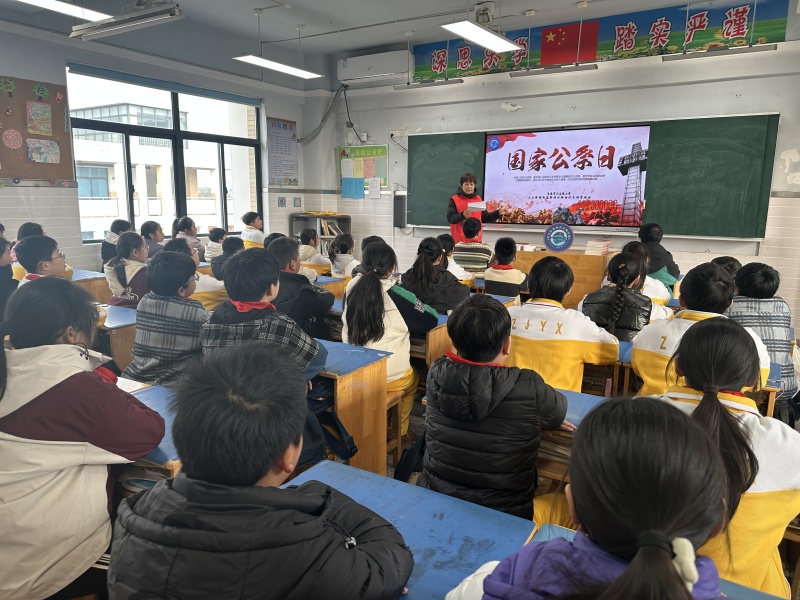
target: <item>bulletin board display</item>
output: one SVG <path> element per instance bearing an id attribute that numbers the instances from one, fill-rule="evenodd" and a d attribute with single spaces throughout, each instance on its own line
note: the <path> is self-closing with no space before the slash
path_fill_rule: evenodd
<path id="1" fill-rule="evenodd" d="M 44 82 L 0 75 L 0 181 L 18 183 L 27 180 L 69 182 L 74 180 L 74 169 L 66 86 Z"/>
<path id="2" fill-rule="evenodd" d="M 388 186 L 388 145 L 366 145 L 364 146 L 343 146 L 337 148 L 340 179 L 347 178 L 362 179 L 362 187 L 370 178 L 380 178 L 382 187 Z"/>

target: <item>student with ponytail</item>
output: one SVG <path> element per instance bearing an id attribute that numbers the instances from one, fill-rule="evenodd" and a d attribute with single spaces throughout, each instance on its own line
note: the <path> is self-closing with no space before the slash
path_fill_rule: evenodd
<path id="1" fill-rule="evenodd" d="M 594 322 L 622 341 L 630 342 L 651 319 L 652 301 L 641 293 L 641 264 L 635 254 L 621 253 L 616 255 L 608 263 L 608 273 L 612 284 L 585 296 L 578 308 Z"/>
<path id="2" fill-rule="evenodd" d="M 336 236 L 330 245 L 328 255 L 332 265 L 331 272 L 332 276 L 339 277 L 344 277 L 351 276 L 354 268 L 361 264 L 353 255 L 355 244 L 354 238 L 349 233 L 343 233 Z"/>
<path id="3" fill-rule="evenodd" d="M 185 216 L 173 221 L 172 232 L 172 239 L 184 239 L 191 248 L 197 251 L 201 263 L 205 260 L 205 247 L 196 236 L 198 231 L 195 223 L 189 216 Z"/>
<path id="4" fill-rule="evenodd" d="M 543 542 L 532 542 L 501 562 L 489 562 L 447 595 L 447 600 L 514 598 L 520 600 L 539 600 L 556 597 L 562 600 L 605 600 L 628 599 L 667 600 L 708 600 L 721 598 L 718 572 L 711 558 L 695 555 L 707 540 L 719 534 L 726 522 L 727 483 L 719 451 L 697 423 L 663 401 L 653 398 L 632 399 L 618 398 L 605 401 L 587 415 L 575 433 L 570 465 L 570 482 L 565 488 L 570 514 L 579 528 L 572 540 L 558 538 Z"/>
<path id="5" fill-rule="evenodd" d="M 347 284 L 343 317 L 342 340 L 346 343 L 391 352 L 387 364 L 388 391 L 404 391 L 401 403 L 401 434 L 407 437 L 409 420 L 419 376 L 410 364 L 410 333 L 425 333 L 438 324 L 438 315 L 435 309 L 422 303 L 414 294 L 395 284 L 392 276 L 397 264 L 397 258 L 393 249 L 384 243 L 372 243 L 363 251 L 361 268 L 365 272 L 356 276 Z"/>
<path id="6" fill-rule="evenodd" d="M 446 314 L 455 308 L 462 302 L 469 297 L 470 292 L 468 287 L 460 282 L 453 274 L 448 271 L 443 263 L 445 259 L 441 243 L 437 238 L 429 237 L 422 240 L 418 247 L 416 259 L 412 267 L 401 276 L 401 286 L 414 294 L 422 301 L 431 306 L 441 314 Z"/>
<path id="7" fill-rule="evenodd" d="M 789 598 L 790 590 L 782 570 L 778 547 L 787 526 L 800 512 L 800 472 L 795 468 L 800 462 L 800 433 L 776 419 L 761 416 L 754 402 L 739 391 L 745 387 L 758 386 L 760 367 L 756 343 L 747 330 L 733 320 L 714 317 L 695 324 L 685 332 L 672 359 L 676 374 L 685 379 L 685 386 L 675 384 L 667 390 L 666 397 L 702 427 L 720 448 L 727 474 L 728 488 L 729 539 L 710 540 L 699 552 L 714 558 L 723 578 L 784 598 Z"/>
<path id="8" fill-rule="evenodd" d="M 104 265 L 104 272 L 113 295 L 108 304 L 132 308 L 136 308 L 142 297 L 151 290 L 147 282 L 147 271 L 148 247 L 143 237 L 134 232 L 130 231 L 120 235 L 117 244 L 117 256 Z"/>
<path id="9" fill-rule="evenodd" d="M 106 358 L 91 350 L 98 315 L 87 291 L 59 277 L 45 277 L 32 281 L 14 293 L 8 303 L 0 335 L 9 337 L 11 349 L 0 352 L 0 473 L 0 598 L 46 598 L 63 591 L 58 597 L 71 598 L 93 594 L 105 588 L 105 571 L 91 567 L 106 551 L 111 540 L 109 466 L 134 461 L 156 448 L 164 436 L 164 419 L 115 385 L 116 379 L 108 370 L 99 368 Z"/>

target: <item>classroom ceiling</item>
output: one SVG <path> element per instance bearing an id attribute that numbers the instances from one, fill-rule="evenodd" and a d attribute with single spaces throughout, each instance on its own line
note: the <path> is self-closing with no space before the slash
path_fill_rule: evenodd
<path id="1" fill-rule="evenodd" d="M 370 49 L 406 45 L 405 30 L 412 30 L 411 44 L 445 40 L 446 32 L 439 26 L 445 23 L 463 19 L 474 0 L 178 0 L 188 20 L 225 30 L 236 35 L 254 39 L 258 37 L 259 23 L 253 9 L 264 8 L 260 19 L 260 38 L 263 42 L 287 50 L 298 51 L 296 24 L 302 24 L 302 52 L 331 54 L 354 53 Z M 494 14 L 498 25 L 506 30 L 576 21 L 581 17 L 592 18 L 680 4 L 674 0 L 590 0 L 586 9 L 579 9 L 576 0 L 495 0 Z M 76 4 L 112 14 L 122 14 L 123 5 L 132 0 L 75 0 Z M 12 0 L 0 0 L 1 17 L 16 13 L 34 18 L 37 12 L 49 12 Z M 68 32 L 74 22 L 70 17 L 59 17 L 58 29 Z M 694 3 L 709 5 L 728 3 L 728 0 Z M 536 10 L 533 17 L 525 16 L 526 10 Z M 138 0 L 142 2 L 157 2 L 161 0 Z M 53 23 L 49 16 L 46 23 Z"/>

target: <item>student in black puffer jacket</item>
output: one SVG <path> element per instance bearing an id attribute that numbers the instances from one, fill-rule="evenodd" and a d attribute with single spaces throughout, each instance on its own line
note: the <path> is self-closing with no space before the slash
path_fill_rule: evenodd
<path id="1" fill-rule="evenodd" d="M 432 364 L 427 381 L 426 449 L 418 485 L 467 501 L 527 519 L 533 516 L 532 500 L 537 483 L 535 463 L 540 439 L 540 431 L 560 429 L 570 431 L 575 428 L 564 420 L 568 402 L 563 395 L 547 385 L 535 371 L 502 365 L 510 348 L 511 319 L 506 307 L 490 296 L 477 294 L 459 306 L 448 318 L 448 332 L 458 354 L 449 353 Z"/>
<path id="2" fill-rule="evenodd" d="M 641 264 L 637 255 L 622 252 L 609 260 L 608 275 L 612 284 L 587 295 L 579 305 L 579 309 L 595 323 L 617 337 L 620 341 L 631 342 L 641 329 L 650 322 L 652 307 L 652 299 L 640 293 L 643 283 L 641 276 Z"/>
<path id="3" fill-rule="evenodd" d="M 401 275 L 401 286 L 416 295 L 421 301 L 437 310 L 441 314 L 446 314 L 451 310 L 455 308 L 470 295 L 469 287 L 461 283 L 447 268 L 441 243 L 437 238 L 429 237 L 422 240 L 418 248 L 417 257 L 411 269 Z"/>

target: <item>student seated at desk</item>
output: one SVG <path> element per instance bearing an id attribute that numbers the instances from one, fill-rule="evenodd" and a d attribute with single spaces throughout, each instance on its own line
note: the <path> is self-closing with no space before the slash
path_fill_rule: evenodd
<path id="1" fill-rule="evenodd" d="M 10 297 L 18 287 L 19 282 L 13 278 L 11 266 L 12 262 L 11 251 L 11 243 L 3 237 L 0 240 L 0 321 L 2 321 L 5 314 L 5 308 Z"/>
<path id="2" fill-rule="evenodd" d="M 243 240 L 245 249 L 264 247 L 265 236 L 263 232 L 264 225 L 261 217 L 257 212 L 248 211 L 241 217 L 245 227 L 241 234 L 241 239 Z"/>
<path id="3" fill-rule="evenodd" d="M 422 472 L 416 485 L 526 519 L 533 517 L 532 503 L 537 481 L 535 462 L 540 439 L 540 430 L 575 429 L 564 420 L 568 400 L 552 388 L 534 371 L 504 365 L 510 347 L 511 319 L 506 308 L 491 296 L 476 294 L 456 308 L 448 318 L 447 331 L 457 352 L 438 359 L 431 365 L 427 379 L 426 446 Z"/>
<path id="4" fill-rule="evenodd" d="M 442 234 L 436 237 L 442 245 L 443 251 L 443 259 L 442 263 L 446 269 L 456 277 L 459 281 L 468 282 L 474 279 L 474 275 L 468 272 L 455 262 L 452 258 L 455 246 L 455 242 L 453 238 L 450 234 Z"/>
<path id="5" fill-rule="evenodd" d="M 315 229 L 307 228 L 302 231 L 300 237 L 300 256 L 301 262 L 318 265 L 330 265 L 331 261 L 327 258 L 321 255 L 318 250 L 319 242 L 319 236 Z"/>
<path id="6" fill-rule="evenodd" d="M 371 236 L 368 236 L 362 239 L 360 249 L 361 247 L 362 256 L 365 249 L 369 244 L 374 243 L 386 243 L 382 237 L 375 235 Z M 354 277 L 359 274 L 363 274 L 364 272 L 362 268 L 360 262 L 359 265 L 355 266 L 352 271 L 352 276 Z"/>
<path id="7" fill-rule="evenodd" d="M 681 282 L 679 301 L 682 309 L 672 320 L 660 319 L 645 326 L 633 341 L 631 360 L 633 370 L 644 382 L 636 396 L 663 394 L 676 378 L 669 362 L 685 332 L 697 322 L 710 318 L 724 318 L 723 314 L 731 304 L 734 294 L 734 283 L 727 271 L 713 263 L 704 263 L 690 270 Z M 758 348 L 762 372 L 762 385 L 766 382 L 770 367 L 770 358 L 766 348 L 755 332 L 748 329 Z"/>
<path id="8" fill-rule="evenodd" d="M 232 237 L 228 237 L 221 243 L 222 254 L 218 256 L 213 257 L 210 262 L 213 275 L 219 281 L 224 281 L 224 267 L 228 259 L 237 253 L 245 249 L 244 243 L 241 238 Z"/>
<path id="9" fill-rule="evenodd" d="M 19 241 L 14 247 L 18 260 L 27 273 L 19 282 L 19 287 L 43 277 L 55 276 L 66 272 L 66 258 L 64 253 L 59 250 L 56 240 L 46 236 L 30 236 Z"/>
<path id="10" fill-rule="evenodd" d="M 481 227 L 481 221 L 474 217 L 470 217 L 463 221 L 462 225 L 464 241 L 456 243 L 453 253 L 453 260 L 474 277 L 481 277 L 492 261 L 493 251 L 489 245 L 480 241 Z"/>
<path id="11" fill-rule="evenodd" d="M 117 256 L 117 243 L 121 235 L 126 232 L 133 231 L 133 226 L 129 221 L 122 219 L 115 219 L 110 226 L 110 230 L 106 235 L 101 245 L 101 258 L 104 264 L 111 260 Z"/>
<path id="12" fill-rule="evenodd" d="M 299 273 L 308 279 L 312 284 L 317 280 L 317 273 L 312 268 L 300 266 Z M 272 242 L 278 239 L 288 237 L 280 232 L 274 232 L 265 237 L 263 247 L 268 250 Z"/>
<path id="13" fill-rule="evenodd" d="M 163 251 L 164 247 L 163 243 L 165 236 L 161 225 L 154 221 L 147 221 L 142 224 L 140 231 L 147 245 L 148 251 L 148 258 L 152 258 L 157 254 Z"/>
<path id="14" fill-rule="evenodd" d="M 306 415 L 305 376 L 294 360 L 269 343 L 250 342 L 213 353 L 188 369 L 174 400 L 173 440 L 183 467 L 175 479 L 158 482 L 152 489 L 124 500 L 120 505 L 108 573 L 110 597 L 134 599 L 199 598 L 257 598 L 261 600 L 307 600 L 317 598 L 379 600 L 399 598 L 415 564 L 412 555 L 398 531 L 387 521 L 333 488 L 314 480 L 297 487 L 279 488 L 294 470 L 303 445 L 302 433 Z"/>
<path id="15" fill-rule="evenodd" d="M 415 295 L 421 301 L 437 310 L 441 314 L 445 314 L 454 309 L 470 295 L 470 289 L 459 281 L 453 274 L 446 270 L 442 263 L 444 259 L 443 249 L 438 239 L 433 237 L 429 237 L 422 240 L 418 246 L 417 257 L 411 268 L 401 275 L 401 286 Z"/>
<path id="16" fill-rule="evenodd" d="M 695 554 L 705 541 L 718 535 L 725 525 L 726 478 L 719 452 L 703 429 L 684 414 L 658 399 L 644 398 L 635 401 L 623 398 L 607 400 L 589 413 L 577 431 L 572 449 L 569 484 L 564 489 L 572 518 L 580 527 L 573 540 L 558 538 L 544 542 L 530 543 L 510 557 L 483 565 L 446 596 L 447 600 L 496 599 L 542 600 L 553 597 L 576 600 L 600 599 L 705 600 L 724 598 L 719 589 L 720 578 L 712 558 Z"/>
<path id="17" fill-rule="evenodd" d="M 410 333 L 425 333 L 438 325 L 438 314 L 435 309 L 424 304 L 410 292 L 396 285 L 392 276 L 397 266 L 397 260 L 394 250 L 386 244 L 372 243 L 364 250 L 362 264 L 365 273 L 355 277 L 347 284 L 343 316 L 342 340 L 346 343 L 392 353 L 387 362 L 387 391 L 402 391 L 401 408 L 401 434 L 408 442 L 408 428 L 410 415 L 418 382 L 418 375 L 410 363 Z"/>
<path id="18" fill-rule="evenodd" d="M 641 226 L 638 233 L 639 240 L 646 246 L 650 254 L 650 258 L 648 267 L 649 275 L 653 278 L 663 283 L 666 287 L 671 288 L 676 282 L 680 276 L 680 271 L 671 254 L 660 243 L 664 233 L 663 228 L 659 225 L 655 223 L 649 223 Z"/>
<path id="19" fill-rule="evenodd" d="M 307 335 L 314 338 L 330 339 L 330 332 L 324 320 L 324 315 L 332 306 L 335 298 L 333 293 L 309 282 L 307 278 L 299 273 L 300 269 L 299 249 L 297 241 L 286 236 L 273 242 L 268 250 L 276 259 L 280 269 L 280 284 L 274 299 L 275 308 L 298 324 Z"/>
<path id="20" fill-rule="evenodd" d="M 208 322 L 203 324 L 200 337 L 203 354 L 209 354 L 219 349 L 251 340 L 266 340 L 280 345 L 283 352 L 294 358 L 302 368 L 307 369 L 308 381 L 319 374 L 324 366 L 328 351 L 310 337 L 290 318 L 277 310 L 272 303 L 279 290 L 279 265 L 275 255 L 262 248 L 253 248 L 241 252 L 230 258 L 226 265 L 225 281 L 229 291 L 230 298 L 219 305 Z"/>
<path id="21" fill-rule="evenodd" d="M 205 247 L 205 257 L 206 261 L 210 262 L 215 258 L 222 255 L 223 251 L 222 246 L 223 242 L 227 239 L 227 232 L 221 228 L 217 227 L 210 230 L 208 240 Z"/>
<path id="22" fill-rule="evenodd" d="M 542 376 L 547 384 L 555 388 L 580 392 L 585 363 L 602 365 L 615 363 L 619 353 L 619 343 L 617 338 L 595 324 L 586 316 L 575 310 L 564 308 L 561 303 L 570 292 L 574 281 L 572 269 L 561 259 L 550 255 L 536 262 L 531 269 L 529 276 L 530 301 L 508 309 L 512 319 L 511 346 L 508 364 L 533 370 Z"/>
<path id="23" fill-rule="evenodd" d="M 181 373 L 187 362 L 201 354 L 200 333 L 202 325 L 209 320 L 210 314 L 201 303 L 190 298 L 196 286 L 195 274 L 196 264 L 192 259 L 180 252 L 164 251 L 151 260 L 147 272 L 148 284 L 152 291 L 144 296 L 137 307 L 136 318 L 136 330 L 131 362 L 123 373 L 124 377 L 152 385 L 171 385 Z"/>
<path id="24" fill-rule="evenodd" d="M 715 560 L 723 578 L 784 598 L 790 598 L 790 589 L 783 572 L 778 546 L 788 525 L 800 511 L 800 473 L 795 467 L 800 461 L 800 433 L 778 420 L 761 416 L 754 402 L 738 391 L 745 387 L 757 386 L 760 374 L 759 353 L 753 338 L 742 326 L 730 319 L 714 318 L 693 325 L 683 336 L 673 359 L 676 373 L 685 379 L 686 387 L 675 385 L 666 390 L 666 399 L 693 418 L 719 445 L 728 478 L 727 510 L 730 520 L 725 537 L 710 540 L 699 551 Z"/>
<path id="25" fill-rule="evenodd" d="M 107 262 L 104 266 L 105 275 L 112 293 L 109 304 L 129 308 L 136 308 L 142 297 L 150 291 L 147 281 L 147 270 L 148 248 L 143 237 L 134 232 L 128 231 L 119 236 L 117 243 L 117 256 Z"/>
<path id="26" fill-rule="evenodd" d="M 224 283 L 204 273 L 195 272 L 195 287 L 191 298 L 200 302 L 206 310 L 212 311 L 222 302 L 228 298 Z M 164 250 L 168 252 L 178 252 L 186 255 L 192 258 L 196 268 L 199 264 L 200 260 L 200 255 L 194 248 L 190 247 L 185 239 L 178 238 L 172 240 L 165 245 Z"/>
<path id="27" fill-rule="evenodd" d="M 498 238 L 495 244 L 494 252 L 497 262 L 486 270 L 483 277 L 485 281 L 484 289 L 485 293 L 519 298 L 520 291 L 527 291 L 528 285 L 528 276 L 510 265 L 516 260 L 516 243 L 514 239 L 509 237 Z"/>
<path id="28" fill-rule="evenodd" d="M 720 256 L 722 257 L 717 257 L 711 260 L 711 262 L 725 269 L 731 276 L 736 283 L 736 276 L 738 272 L 742 267 L 741 263 L 735 258 L 731 256 Z"/>
<path id="29" fill-rule="evenodd" d="M 586 295 L 579 304 L 578 309 L 595 323 L 622 341 L 629 342 L 651 321 L 652 300 L 641 293 L 641 265 L 637 257 L 633 254 L 623 252 L 612 257 L 608 264 L 608 275 L 612 284 Z"/>
<path id="30" fill-rule="evenodd" d="M 343 233 L 336 236 L 334 240 L 330 244 L 328 256 L 332 265 L 330 274 L 334 277 L 347 277 L 352 276 L 353 269 L 361 263 L 352 255 L 355 247 L 355 239 L 348 233 Z"/>
<path id="31" fill-rule="evenodd" d="M 650 252 L 645 244 L 634 241 L 624 245 L 621 252 L 633 254 L 637 257 L 640 267 L 640 281 L 645 281 L 639 292 L 652 300 L 651 320 L 662 318 L 670 318 L 675 314 L 667 305 L 673 297 L 671 289 L 666 287 L 661 281 L 652 278 L 648 273 L 650 257 Z M 608 286 L 611 282 L 606 272 L 600 287 Z"/>
<path id="32" fill-rule="evenodd" d="M 197 237 L 197 228 L 195 223 L 188 215 L 174 220 L 172 227 L 172 241 L 182 239 L 194 250 L 199 254 L 199 261 L 205 261 L 205 247 Z"/>
<path id="33" fill-rule="evenodd" d="M 160 416 L 114 384 L 100 366 L 106 358 L 90 350 L 96 330 L 97 313 L 91 297 L 84 289 L 64 279 L 47 277 L 33 281 L 17 291 L 10 300 L 0 336 L 8 336 L 12 349 L 0 354 L 0 539 L 0 598 L 46 598 L 63 590 L 59 597 L 73 598 L 105 590 L 105 571 L 91 566 L 105 553 L 111 540 L 111 504 L 110 466 L 135 461 L 155 448 L 164 437 L 164 422 Z"/>

